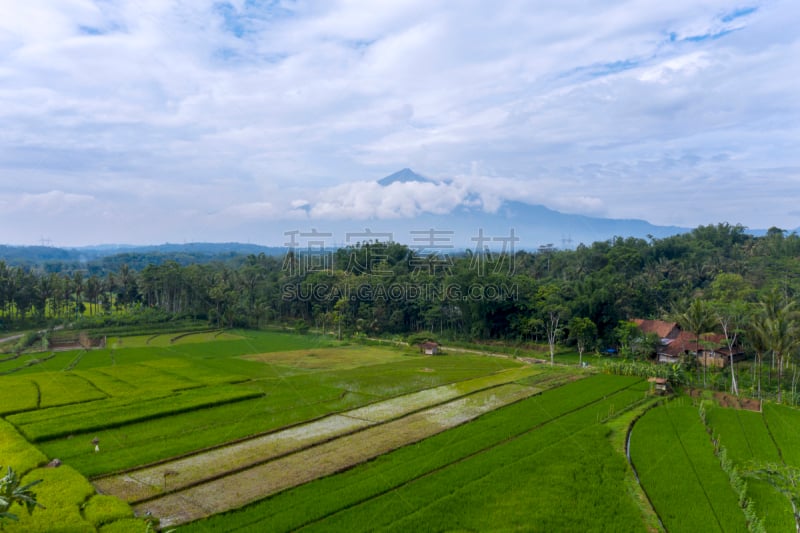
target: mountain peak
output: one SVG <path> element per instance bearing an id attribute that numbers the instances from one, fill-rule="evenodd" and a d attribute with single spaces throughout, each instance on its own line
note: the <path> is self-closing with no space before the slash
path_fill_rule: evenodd
<path id="1" fill-rule="evenodd" d="M 408 168 L 403 168 L 403 169 L 379 180 L 378 184 L 382 186 L 388 186 L 394 183 L 407 183 L 411 182 L 424 183 L 435 183 L 434 181 L 420 175 Z"/>

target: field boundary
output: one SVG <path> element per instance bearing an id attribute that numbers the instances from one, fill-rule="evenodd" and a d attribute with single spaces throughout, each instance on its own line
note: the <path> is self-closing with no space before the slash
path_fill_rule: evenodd
<path id="1" fill-rule="evenodd" d="M 476 390 L 464 395 L 426 406 L 380 422 L 376 422 L 349 416 L 345 412 L 329 416 L 342 416 L 369 423 L 369 425 L 351 430 L 325 438 L 276 455 L 265 459 L 259 460 L 189 483 L 185 485 L 144 498 L 125 501 L 132 505 L 137 505 L 153 501 L 168 495 L 177 493 L 260 466 L 301 453 L 315 447 L 329 443 L 344 437 L 351 436 L 369 429 L 377 428 L 427 410 L 442 406 L 468 397 L 483 392 L 508 385 L 513 383 L 504 383 Z M 503 405 L 504 407 L 541 394 L 542 390 L 538 390 L 532 394 L 515 400 Z M 362 463 L 357 463 L 342 469 L 345 470 Z M 537 388 L 520 385 L 520 387 L 535 389 Z M 457 427 L 467 421 L 452 427 Z"/>
<path id="2" fill-rule="evenodd" d="M 444 425 L 422 435 L 411 434 L 411 438 L 407 440 L 403 433 L 395 433 L 401 437 L 395 446 L 391 439 L 377 442 L 377 449 L 371 448 L 365 452 L 357 454 L 357 459 L 349 458 L 339 464 L 322 463 L 310 477 L 288 481 L 279 481 L 275 487 L 264 490 L 263 485 L 257 485 L 258 489 L 232 503 L 228 502 L 216 507 L 207 505 L 202 496 L 198 499 L 194 494 L 199 490 L 201 494 L 210 490 L 219 490 L 213 483 L 231 483 L 236 481 L 236 476 L 244 476 L 258 474 L 258 470 L 263 469 L 276 461 L 269 461 L 236 473 L 222 475 L 218 479 L 178 490 L 143 502 L 132 504 L 137 512 L 150 511 L 161 519 L 161 525 L 173 526 L 194 521 L 214 514 L 228 511 L 280 493 L 298 486 L 342 472 L 346 471 L 380 456 L 419 442 L 433 436 L 468 423 L 488 413 L 539 394 L 536 390 L 531 390 L 531 394 L 503 401 L 496 405 L 489 406 L 462 420 L 455 421 L 450 425 Z M 338 437 L 329 442 L 315 445 L 306 450 L 292 453 L 277 461 L 286 460 L 303 453 L 311 453 L 313 449 L 333 446 L 342 439 L 352 439 L 359 433 L 382 431 L 384 424 L 374 424 L 350 435 Z M 186 516 L 187 508 L 183 510 L 183 515 L 172 512 L 177 501 L 182 501 L 202 512 L 194 511 L 194 515 Z M 406 415 L 389 423 L 399 423 L 408 418 L 412 424 L 421 412 Z M 452 399 L 447 403 L 458 403 L 471 396 L 481 394 L 479 391 L 468 395 Z M 434 406 L 425 410 L 432 411 L 438 408 Z M 329 449 L 324 452 L 329 455 L 333 452 Z M 518 389 L 531 389 L 520 385 Z M 159 513 L 159 506 L 166 514 Z M 148 503 L 157 507 L 147 507 Z"/>
<path id="3" fill-rule="evenodd" d="M 650 507 L 658 521 L 663 531 L 667 531 L 662 519 L 655 507 L 647 491 L 641 481 L 637 470 L 632 460 L 630 453 L 630 447 L 631 437 L 635 424 L 649 411 L 666 403 L 669 400 L 660 400 L 649 406 L 644 410 L 636 415 L 632 421 L 628 425 L 625 444 L 625 453 L 627 461 L 633 473 L 637 483 L 645 497 Z"/>
<path id="4" fill-rule="evenodd" d="M 167 458 L 133 467 L 110 472 L 89 478 L 92 482 L 166 464 L 178 460 L 188 458 L 212 451 L 224 448 L 298 427 L 323 420 L 332 416 L 347 416 L 348 412 L 353 411 L 420 392 L 446 386 L 468 382 L 477 378 L 468 378 L 420 390 L 376 400 L 357 407 L 327 413 L 322 415 L 258 433 L 239 438 L 219 444 L 202 448 Z M 387 423 L 431 407 L 437 406 L 468 395 L 516 382 L 510 380 L 509 382 L 486 386 L 463 395 L 428 406 L 422 407 L 417 409 L 381 422 L 371 422 L 373 426 Z M 537 389 L 534 385 L 518 384 L 522 386 Z M 353 391 L 346 391 L 342 393 L 341 397 Z M 538 394 L 547 389 L 540 389 Z"/>
<path id="5" fill-rule="evenodd" d="M 640 382 L 634 383 L 565 412 L 514 435 L 507 437 L 490 445 L 470 453 L 455 460 L 414 477 L 394 486 L 352 503 L 324 515 L 300 524 L 297 530 L 322 521 L 354 507 L 396 491 L 419 480 L 429 477 L 455 465 L 459 464 L 501 446 L 525 436 L 563 418 L 603 401 L 633 387 Z M 502 407 L 506 407 L 535 396 L 521 398 Z M 471 421 L 466 421 L 449 429 L 453 429 Z M 559 443 L 562 439 L 552 445 Z M 405 446 L 414 445 L 410 443 Z M 352 465 L 351 468 L 359 465 Z M 614 415 L 618 416 L 621 412 Z"/>

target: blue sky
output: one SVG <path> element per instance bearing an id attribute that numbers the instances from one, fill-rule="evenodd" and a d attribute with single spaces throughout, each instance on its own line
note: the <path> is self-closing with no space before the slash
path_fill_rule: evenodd
<path id="1" fill-rule="evenodd" d="M 229 1 L 5 0 L 0 21 L 0 243 L 33 244 L 45 237 L 57 245 L 233 240 L 276 244 L 287 230 L 325 220 L 363 221 L 414 217 L 424 213 L 445 214 L 463 204 L 492 211 L 510 199 L 568 212 L 616 218 L 641 218 L 656 224 L 689 226 L 721 222 L 740 223 L 753 228 L 800 227 L 800 5 L 796 1 L 650 0 L 608 1 L 359 0 Z M 398 184 L 388 191 L 373 181 L 407 166 L 440 184 Z"/>

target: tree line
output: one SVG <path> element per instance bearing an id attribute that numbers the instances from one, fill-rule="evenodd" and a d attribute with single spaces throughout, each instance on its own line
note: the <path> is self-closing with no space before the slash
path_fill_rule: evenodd
<path id="1" fill-rule="evenodd" d="M 98 272 L 75 268 L 53 273 L 37 267 L 9 266 L 0 260 L 0 316 L 4 326 L 103 317 L 109 321 L 121 314 L 157 309 L 161 316 L 195 318 L 220 326 L 258 327 L 268 323 L 290 324 L 298 328 L 319 328 L 341 334 L 392 335 L 426 331 L 451 339 L 499 339 L 550 343 L 570 339 L 584 348 L 590 336 L 593 346 L 632 346 L 620 324 L 633 317 L 658 318 L 685 313 L 694 301 L 714 301 L 753 306 L 769 297 L 785 305 L 796 300 L 800 290 L 800 236 L 773 227 L 761 238 L 747 234 L 743 226 L 720 224 L 699 227 L 688 233 L 661 239 L 617 238 L 569 250 L 545 249 L 507 253 L 478 250 L 453 255 L 441 250 L 419 251 L 397 243 L 368 242 L 333 250 L 290 250 L 282 257 L 260 255 L 238 256 L 225 261 L 182 265 L 174 261 L 134 268 L 124 262 L 116 270 Z"/>

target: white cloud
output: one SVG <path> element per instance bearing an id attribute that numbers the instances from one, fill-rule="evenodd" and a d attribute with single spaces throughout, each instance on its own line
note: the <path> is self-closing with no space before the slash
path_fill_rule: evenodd
<path id="1" fill-rule="evenodd" d="M 788 198 L 796 195 L 800 109 L 796 56 L 800 56 L 800 7 L 791 0 L 758 1 L 745 5 L 729 0 L 551 2 L 455 0 L 441 2 L 344 0 L 264 3 L 167 0 L 29 1 L 5 5 L 0 25 L 0 190 L 35 195 L 45 191 L 70 191 L 115 206 L 114 217 L 131 221 L 147 209 L 148 217 L 136 230 L 153 241 L 178 239 L 188 227 L 203 225 L 209 212 L 243 221 L 310 216 L 385 218 L 448 212 L 458 205 L 479 205 L 491 212 L 510 199 L 544 204 L 559 210 L 689 225 L 726 220 L 757 226 L 797 227 L 800 222 Z M 406 166 L 453 182 L 381 189 L 371 181 Z M 124 233 L 131 228 L 109 221 L 104 225 Z M 64 214 L 62 228 L 80 228 Z M 6 229 L 0 239 L 15 240 L 18 234 Z M 229 226 L 225 239 L 237 239 L 234 226 Z M 480 173 L 470 171 L 471 162 L 480 160 Z"/>
<path id="2" fill-rule="evenodd" d="M 17 195 L 0 195 L 0 203 L 6 211 L 18 213 L 43 214 L 66 214 L 76 209 L 90 208 L 96 199 L 90 195 L 70 193 L 58 190 L 52 190 L 44 193 L 25 193 Z"/>

